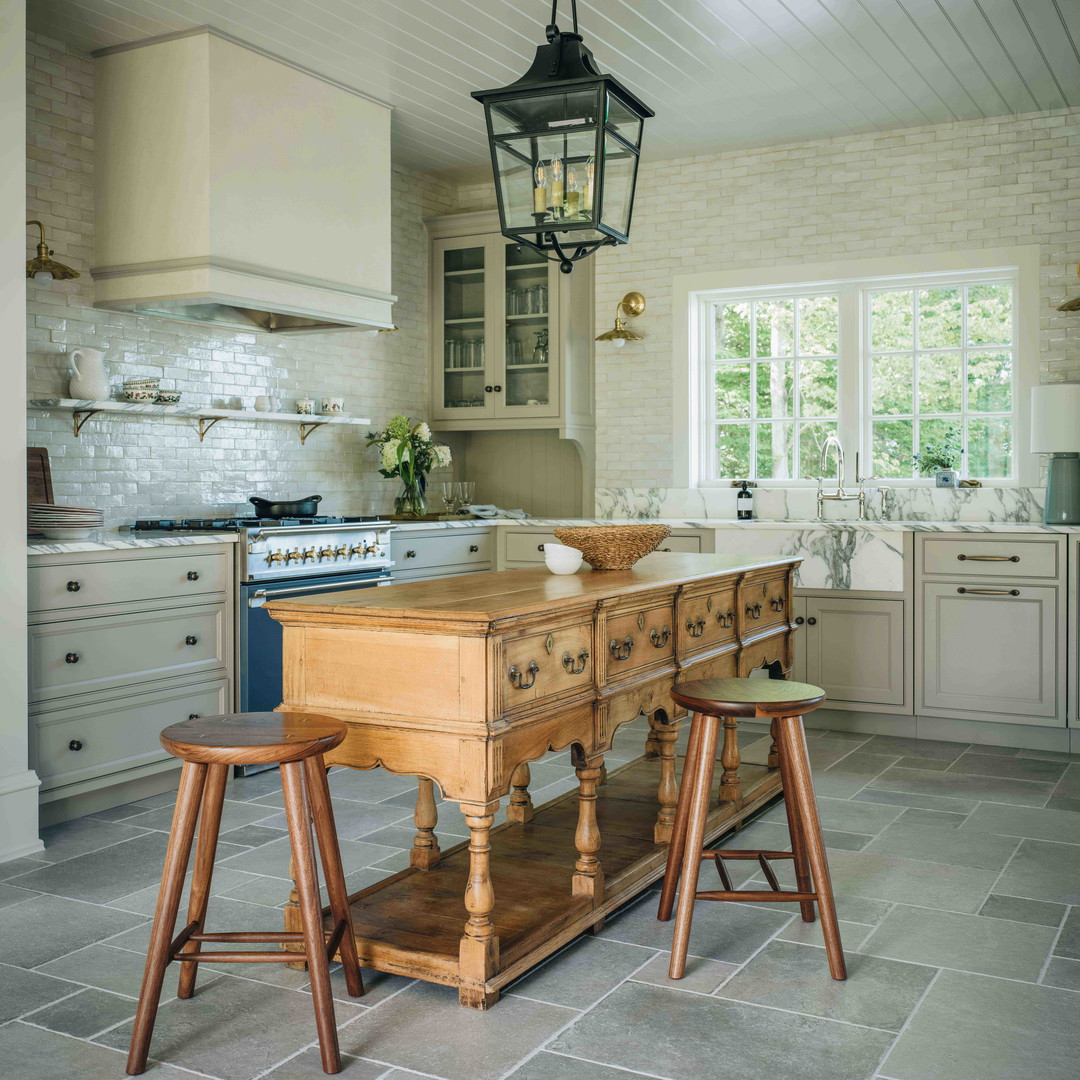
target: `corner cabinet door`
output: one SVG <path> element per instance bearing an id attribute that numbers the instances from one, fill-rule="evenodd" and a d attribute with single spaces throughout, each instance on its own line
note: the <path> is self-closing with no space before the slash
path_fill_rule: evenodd
<path id="1" fill-rule="evenodd" d="M 1058 590 L 1050 586 L 1021 586 L 998 582 L 965 581 L 962 585 L 924 582 L 922 596 L 922 699 L 920 712 L 953 714 L 988 714 L 971 718 L 1046 725 L 1064 722 L 1064 696 L 1058 673 L 1061 632 L 1058 615 Z"/>
<path id="2" fill-rule="evenodd" d="M 792 656 L 792 664 L 789 677 L 792 681 L 801 682 L 808 682 L 807 669 L 807 635 L 805 621 L 807 600 L 801 597 L 794 597 L 792 601 L 792 618 L 798 628 L 791 638 Z"/>
<path id="3" fill-rule="evenodd" d="M 809 597 L 804 600 L 805 623 L 798 634 L 800 651 L 805 657 L 804 673 L 807 682 L 822 687 L 831 701 L 903 706 L 904 702 L 904 632 L 903 601 Z"/>
<path id="4" fill-rule="evenodd" d="M 501 279 L 501 246 L 484 235 L 437 241 L 433 246 L 432 273 L 432 317 L 433 415 L 436 419 L 492 419 L 496 411 L 495 376 L 503 361 L 493 332 L 499 327 L 496 317 Z"/>

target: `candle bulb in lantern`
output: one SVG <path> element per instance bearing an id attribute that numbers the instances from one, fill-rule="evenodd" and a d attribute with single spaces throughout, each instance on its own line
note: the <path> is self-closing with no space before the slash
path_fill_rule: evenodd
<path id="1" fill-rule="evenodd" d="M 574 168 L 567 168 L 566 181 L 565 208 L 566 216 L 574 219 L 579 216 L 581 200 L 581 195 L 578 185 L 577 174 Z"/>
<path id="2" fill-rule="evenodd" d="M 594 192 L 594 177 L 595 169 L 594 162 L 591 155 L 585 165 L 585 178 L 584 189 L 582 193 L 582 205 L 583 209 L 588 215 L 593 211 Z"/>
<path id="3" fill-rule="evenodd" d="M 564 181 L 563 162 L 561 157 L 555 156 L 551 160 L 550 166 L 551 170 L 551 181 L 548 191 L 548 208 L 552 210 L 556 217 L 561 215 L 564 199 Z"/>
<path id="4" fill-rule="evenodd" d="M 545 215 L 548 207 L 548 195 L 546 170 L 542 161 L 539 161 L 534 170 L 534 214 Z"/>

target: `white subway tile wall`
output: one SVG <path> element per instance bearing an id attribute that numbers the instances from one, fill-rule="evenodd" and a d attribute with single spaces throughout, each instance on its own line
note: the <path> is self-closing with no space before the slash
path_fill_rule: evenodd
<path id="1" fill-rule="evenodd" d="M 429 396 L 427 308 L 427 238 L 422 218 L 459 209 L 455 187 L 432 177 L 399 169 L 393 171 L 393 285 L 397 334 L 347 333 L 278 338 L 263 334 L 226 332 L 165 320 L 93 309 L 93 282 L 87 270 L 94 264 L 93 185 L 93 60 L 57 42 L 32 34 L 28 40 L 28 217 L 42 220 L 57 258 L 82 272 L 82 278 L 44 288 L 28 283 L 28 389 L 30 398 L 67 397 L 68 351 L 80 345 L 103 349 L 114 388 L 132 376 L 160 376 L 162 387 L 183 392 L 183 405 L 253 408 L 256 395 L 268 394 L 282 411 L 293 411 L 296 398 L 342 395 L 351 414 L 371 418 L 378 427 L 397 411 L 425 418 Z M 376 452 L 365 447 L 367 428 L 324 426 L 301 447 L 297 427 L 267 423 L 220 423 L 200 442 L 192 421 L 176 418 L 92 418 L 76 440 L 70 415 L 30 413 L 28 440 L 50 450 L 56 501 L 103 507 L 110 530 L 139 518 L 237 513 L 252 494 L 286 498 L 321 493 L 326 513 L 389 511 L 400 482 L 378 477 Z M 357 191 L 358 212 L 363 210 L 363 191 Z"/>

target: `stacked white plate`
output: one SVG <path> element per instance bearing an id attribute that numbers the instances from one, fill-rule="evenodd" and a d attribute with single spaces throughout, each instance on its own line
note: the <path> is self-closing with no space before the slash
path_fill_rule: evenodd
<path id="1" fill-rule="evenodd" d="M 104 518 L 103 511 L 93 508 L 31 503 L 28 508 L 28 525 L 31 531 L 43 533 L 47 538 L 61 540 L 76 540 L 88 538 L 93 531 L 102 528 Z"/>

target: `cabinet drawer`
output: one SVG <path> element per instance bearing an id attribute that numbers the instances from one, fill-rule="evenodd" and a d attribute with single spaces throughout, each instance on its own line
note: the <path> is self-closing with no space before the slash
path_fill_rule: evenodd
<path id="1" fill-rule="evenodd" d="M 772 626 L 788 622 L 790 615 L 788 608 L 790 601 L 788 594 L 788 579 L 787 574 L 762 581 L 740 585 L 736 605 L 736 611 L 740 629 L 740 636 L 744 639 L 749 635 L 754 635 Z"/>
<path id="2" fill-rule="evenodd" d="M 194 675 L 225 667 L 228 636 L 224 604 L 174 609 L 163 613 L 135 614 L 31 626 L 30 634 L 30 671 L 31 701 L 99 690 L 137 680 Z"/>
<path id="3" fill-rule="evenodd" d="M 737 613 L 735 588 L 726 588 L 693 596 L 680 596 L 676 616 L 676 624 L 680 654 L 734 641 L 736 637 Z"/>
<path id="4" fill-rule="evenodd" d="M 933 537 L 923 539 L 923 573 L 930 575 L 940 575 L 988 578 L 1055 578 L 1059 576 L 1060 547 L 1056 540 L 1048 539 L 1001 539 L 989 540 L 952 537 L 944 538 Z"/>
<path id="5" fill-rule="evenodd" d="M 670 660 L 675 650 L 674 607 L 670 604 L 608 617 L 601 645 L 605 652 L 605 684 L 609 684 L 650 665 Z"/>
<path id="6" fill-rule="evenodd" d="M 542 563 L 544 560 L 543 543 L 560 543 L 552 532 L 537 531 L 519 532 L 507 530 L 505 537 L 505 557 L 507 562 L 532 563 Z"/>
<path id="7" fill-rule="evenodd" d="M 64 783 L 72 783 L 111 772 L 137 767 L 168 756 L 160 744 L 159 733 L 165 727 L 195 715 L 216 715 L 227 712 L 228 683 L 225 679 L 214 682 L 188 686 L 36 716 L 36 768 L 45 789 Z"/>
<path id="8" fill-rule="evenodd" d="M 662 551 L 683 552 L 700 553 L 702 549 L 701 537 L 696 535 L 671 535 L 661 543 L 657 550 Z"/>
<path id="9" fill-rule="evenodd" d="M 194 548 L 199 554 L 158 557 L 149 557 L 97 562 L 69 562 L 31 566 L 28 572 L 28 605 L 31 612 L 76 609 L 93 605 L 115 604 L 180 597 L 200 598 L 208 594 L 225 592 L 229 577 L 229 555 L 224 551 L 207 554 L 201 548 Z"/>
<path id="10" fill-rule="evenodd" d="M 405 571 L 452 566 L 491 564 L 490 540 L 490 530 L 476 531 L 469 529 L 451 529 L 438 536 L 427 536 L 391 535 L 391 550 L 396 570 Z"/>
<path id="11" fill-rule="evenodd" d="M 595 685 L 595 658 L 593 654 L 593 625 L 590 621 L 505 641 L 503 665 L 499 678 L 504 708 L 509 709 L 549 696 L 588 690 Z"/>

